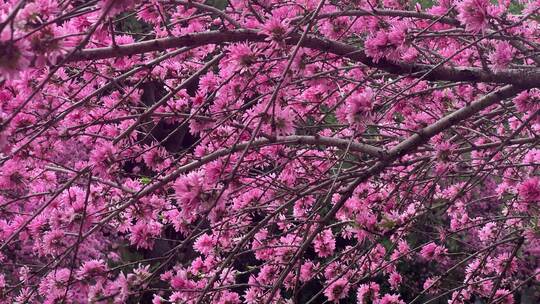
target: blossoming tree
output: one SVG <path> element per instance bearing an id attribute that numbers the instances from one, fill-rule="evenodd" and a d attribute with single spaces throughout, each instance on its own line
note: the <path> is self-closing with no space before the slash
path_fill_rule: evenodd
<path id="1" fill-rule="evenodd" d="M 540 274 L 540 151 L 538 147 L 540 127 L 540 1 L 441 0 L 435 3 L 395 0 L 229 0 L 149 0 L 1 0 L 0 7 L 0 303 L 280 303 L 537 303 Z"/>

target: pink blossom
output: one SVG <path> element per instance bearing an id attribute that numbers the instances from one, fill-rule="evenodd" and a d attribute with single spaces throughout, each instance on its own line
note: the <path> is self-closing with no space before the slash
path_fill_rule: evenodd
<path id="1" fill-rule="evenodd" d="M 489 55 L 489 59 L 492 65 L 494 71 L 498 71 L 508 67 L 514 57 L 515 52 L 512 46 L 506 41 L 503 41 L 496 44 L 494 52 Z"/>
<path id="2" fill-rule="evenodd" d="M 435 294 L 438 292 L 438 288 L 437 287 L 439 284 L 439 277 L 431 277 L 426 279 L 423 285 L 423 289 L 428 291 L 429 294 Z"/>
<path id="3" fill-rule="evenodd" d="M 143 159 L 146 165 L 150 168 L 154 169 L 158 169 L 170 165 L 170 161 L 166 158 L 166 150 L 160 147 L 156 147 L 158 148 L 152 148 L 143 155 Z"/>
<path id="4" fill-rule="evenodd" d="M 180 270 L 171 280 L 171 286 L 176 289 L 179 290 L 188 289 L 192 289 L 196 286 L 195 285 L 192 281 L 188 279 L 188 275 L 187 271 L 183 270 Z"/>
<path id="5" fill-rule="evenodd" d="M 399 273 L 395 272 L 392 272 L 389 277 L 389 280 L 388 280 L 391 287 L 395 290 L 399 289 L 399 285 L 400 285 L 402 281 L 402 277 Z"/>
<path id="6" fill-rule="evenodd" d="M 216 303 L 217 304 L 237 304 L 241 303 L 240 296 L 236 293 L 234 292 L 224 291 L 220 296 Z"/>
<path id="7" fill-rule="evenodd" d="M 350 289 L 350 285 L 347 279 L 345 278 L 340 278 L 332 283 L 325 289 L 324 294 L 328 299 L 330 301 L 337 303 L 341 299 L 347 297 Z"/>
<path id="8" fill-rule="evenodd" d="M 40 295 L 44 297 L 48 301 L 54 304 L 54 300 L 58 300 L 62 298 L 66 293 L 66 288 L 68 281 L 70 277 L 70 270 L 66 268 L 62 268 L 53 271 L 48 274 L 41 282 L 38 289 Z"/>
<path id="9" fill-rule="evenodd" d="M 82 279 L 95 279 L 100 276 L 106 273 L 107 269 L 107 267 L 104 261 L 102 260 L 91 260 L 84 262 L 84 263 L 80 268 L 77 273 L 78 277 Z"/>
<path id="10" fill-rule="evenodd" d="M 395 294 L 389 295 L 391 294 L 385 294 L 380 300 L 375 303 L 380 304 L 405 304 L 405 302 L 401 300 L 400 301 L 400 296 Z"/>
<path id="11" fill-rule="evenodd" d="M 523 182 L 518 186 L 518 194 L 520 198 L 526 202 L 536 202 L 540 201 L 540 178 L 538 177 L 532 177 L 534 178 L 530 178 Z"/>
<path id="12" fill-rule="evenodd" d="M 276 42 L 282 42 L 286 36 L 289 30 L 289 21 L 275 17 L 272 17 L 266 22 L 262 28 L 262 32 L 269 36 L 269 39 Z"/>
<path id="13" fill-rule="evenodd" d="M 513 304 L 515 303 L 514 298 L 511 291 L 504 289 L 498 289 L 495 293 L 494 299 L 499 299 L 500 303 L 505 304 Z"/>
<path id="14" fill-rule="evenodd" d="M 44 249 L 46 253 L 51 254 L 58 254 L 66 245 L 65 232 L 61 230 L 55 230 L 48 232 L 44 237 Z"/>
<path id="15" fill-rule="evenodd" d="M 310 261 L 308 261 L 303 264 L 302 265 L 300 271 L 300 280 L 303 282 L 307 282 L 313 279 L 314 278 L 315 270 L 319 266 Z"/>
<path id="16" fill-rule="evenodd" d="M 335 247 L 335 240 L 332 231 L 329 229 L 325 229 L 327 230 L 324 230 L 315 238 L 314 243 L 315 250 L 320 257 L 326 257 L 330 256 L 334 253 Z"/>
<path id="17" fill-rule="evenodd" d="M 163 304 L 167 303 L 166 299 L 165 299 L 162 297 L 156 294 L 153 295 L 152 304 Z"/>
<path id="18" fill-rule="evenodd" d="M 21 189 L 25 187 L 25 170 L 23 166 L 22 162 L 15 159 L 9 159 L 4 164 L 0 165 L 1 170 L 0 171 L 0 187 L 3 189 Z"/>
<path id="19" fill-rule="evenodd" d="M 331 39 L 337 39 L 341 37 L 341 36 L 345 34 L 350 25 L 350 20 L 346 17 L 340 17 L 331 19 L 327 22 L 323 23 L 322 28 L 321 26 L 321 31 L 323 34 Z"/>
<path id="20" fill-rule="evenodd" d="M 443 255 L 447 252 L 446 248 L 439 246 L 432 242 L 428 244 L 423 246 L 420 252 L 420 255 L 425 259 L 429 261 L 436 260 L 440 260 Z"/>
<path id="21" fill-rule="evenodd" d="M 90 159 L 91 162 L 94 166 L 94 170 L 96 174 L 102 177 L 106 177 L 110 175 L 112 168 L 113 170 L 116 158 L 115 154 L 117 150 L 112 143 L 108 142 L 103 142 L 93 148 L 95 149 L 91 152 Z"/>
<path id="22" fill-rule="evenodd" d="M 192 172 L 178 179 L 174 185 L 175 192 L 180 201 L 187 206 L 192 206 L 192 208 L 201 203 L 202 199 L 201 197 L 203 190 L 203 179 L 202 172 Z"/>
<path id="23" fill-rule="evenodd" d="M 230 56 L 231 62 L 233 62 L 236 68 L 246 68 L 254 64 L 257 59 L 257 55 L 248 44 L 244 43 L 239 43 L 241 44 L 236 44 L 229 47 Z"/>
<path id="24" fill-rule="evenodd" d="M 278 135 L 290 135 L 294 133 L 294 123 L 293 125 L 294 118 L 294 114 L 290 108 L 286 108 L 276 107 L 274 110 L 274 118 L 276 133 Z"/>
<path id="25" fill-rule="evenodd" d="M 513 100 L 514 104 L 515 104 L 517 109 L 521 112 L 534 111 L 538 109 L 540 109 L 540 94 L 537 89 L 535 89 L 528 91 L 524 91 L 517 95 Z"/>
<path id="26" fill-rule="evenodd" d="M 479 239 L 483 242 L 488 242 L 492 240 L 492 239 L 495 235 L 496 231 L 495 230 L 497 225 L 493 222 L 490 222 L 485 225 L 479 230 L 478 235 Z"/>
<path id="27" fill-rule="evenodd" d="M 540 132 L 540 80 L 535 46 L 540 44 L 538 20 L 524 17 L 540 7 L 533 1 L 516 6 L 508 0 L 440 0 L 427 10 L 419 4 L 400 0 L 290 1 L 269 0 L 181 1 L 100 0 L 96 1 L 0 0 L 0 303 L 125 303 L 136 301 L 159 303 L 273 303 L 304 302 L 318 292 L 321 299 L 336 303 L 354 299 L 360 304 L 393 304 L 411 301 L 423 289 L 428 299 L 446 292 L 452 303 L 461 304 L 490 297 L 508 304 L 526 287 L 531 276 L 537 277 L 535 259 L 540 253 L 538 225 L 540 192 L 538 136 Z"/>
<path id="28" fill-rule="evenodd" d="M 347 121 L 352 125 L 358 126 L 367 124 L 371 118 L 371 112 L 373 105 L 373 93 L 371 90 L 367 90 L 363 93 L 354 95 L 349 97 L 347 105 L 348 105 L 348 110 Z"/>
<path id="29" fill-rule="evenodd" d="M 62 55 L 67 51 L 63 41 L 65 40 L 59 37 L 62 36 L 62 32 L 60 28 L 56 26 L 53 25 L 46 27 L 34 34 L 30 38 L 30 49 L 35 56 L 36 54 L 36 59 L 35 64 L 40 67 L 43 67 L 46 63 L 55 64 Z"/>
<path id="30" fill-rule="evenodd" d="M 154 221 L 148 222 L 142 221 L 138 221 L 135 225 L 130 228 L 131 232 L 130 237 L 130 243 L 138 248 L 152 249 L 154 242 L 154 238 L 161 234 L 161 225 Z"/>
<path id="31" fill-rule="evenodd" d="M 209 254 L 213 251 L 216 244 L 216 242 L 213 238 L 213 237 L 207 234 L 203 234 L 195 241 L 194 248 L 199 252 L 205 255 Z"/>
<path id="32" fill-rule="evenodd" d="M 143 10 L 139 11 L 138 16 L 138 18 L 145 21 L 146 22 L 152 23 L 159 24 L 162 20 L 160 13 L 160 8 L 162 11 L 162 9 L 159 2 L 154 0 L 152 0 L 146 5 L 145 5 Z"/>
<path id="33" fill-rule="evenodd" d="M 469 30 L 476 33 L 483 31 L 488 27 L 489 17 L 488 12 L 488 8 L 490 4 L 489 0 L 463 0 L 459 2 L 457 6 L 459 14 L 458 13 L 458 18 L 466 27 Z"/>
<path id="34" fill-rule="evenodd" d="M 379 298 L 380 286 L 376 283 L 370 282 L 372 283 L 365 284 L 361 284 L 359 287 L 357 294 L 357 303 L 360 304 L 375 303 Z"/>
<path id="35" fill-rule="evenodd" d="M 387 48 L 389 47 L 388 34 L 383 31 L 379 31 L 373 36 L 368 39 L 365 44 L 365 49 L 366 55 L 372 57 L 375 62 L 378 62 L 381 58 L 385 57 L 387 52 Z"/>
<path id="36" fill-rule="evenodd" d="M 266 284 L 271 284 L 279 275 L 277 267 L 276 267 L 272 265 L 266 265 L 261 268 L 261 269 L 257 277 L 257 278 L 261 283 Z"/>

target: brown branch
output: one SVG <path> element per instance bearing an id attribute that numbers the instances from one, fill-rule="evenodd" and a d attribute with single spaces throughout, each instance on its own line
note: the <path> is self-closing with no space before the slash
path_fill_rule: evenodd
<path id="1" fill-rule="evenodd" d="M 395 10 L 385 10 L 375 9 L 371 11 L 359 9 L 360 10 L 337 11 L 339 12 L 328 13 L 319 15 L 317 19 L 332 18 L 343 16 L 363 17 L 364 16 L 384 16 L 388 17 L 409 18 L 429 20 L 451 25 L 456 26 L 461 26 L 460 22 L 454 18 L 438 16 L 420 12 L 413 11 Z M 300 19 L 299 17 L 294 19 Z"/>
<path id="2" fill-rule="evenodd" d="M 207 11 L 219 16 L 220 17 L 225 20 L 226 20 L 237 28 L 242 28 L 241 24 L 239 23 L 230 16 L 225 13 L 222 11 L 214 7 L 200 3 L 191 1 L 173 0 L 169 0 L 165 1 L 162 1 L 162 3 L 167 4 L 178 4 L 183 5 L 187 7 L 193 7 L 197 8 L 201 10 Z"/>
<path id="3" fill-rule="evenodd" d="M 353 46 L 340 42 L 308 35 L 302 42 L 300 46 L 312 49 L 331 53 L 366 65 L 370 67 L 377 68 L 396 75 L 407 75 L 417 78 L 423 76 L 424 80 L 437 81 L 468 82 L 478 83 L 483 82 L 490 83 L 511 84 L 523 87 L 540 87 L 540 69 L 536 68 L 524 69 L 508 69 L 496 72 L 486 71 L 480 68 L 470 67 L 452 67 L 440 66 L 435 68 L 431 65 L 400 62 L 393 62 L 382 59 L 376 63 L 361 50 Z M 218 44 L 242 42 L 246 41 L 253 42 L 264 42 L 269 38 L 265 35 L 254 30 L 235 30 L 231 31 L 210 31 L 176 37 L 169 37 L 122 45 L 115 48 L 109 47 L 86 49 L 77 52 L 70 57 L 68 62 L 105 59 L 151 52 L 186 46 L 195 47 L 211 44 Z M 301 36 L 297 34 L 293 34 L 284 41 L 288 44 L 294 45 L 300 40 Z"/>

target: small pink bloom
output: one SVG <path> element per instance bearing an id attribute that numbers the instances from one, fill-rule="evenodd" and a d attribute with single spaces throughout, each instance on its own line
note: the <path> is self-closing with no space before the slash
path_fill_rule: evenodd
<path id="1" fill-rule="evenodd" d="M 379 298 L 380 286 L 376 283 L 367 283 L 369 284 L 364 284 L 360 285 L 357 294 L 357 303 L 360 304 L 374 303 Z"/>
<path id="2" fill-rule="evenodd" d="M 300 273 L 300 279 L 302 282 L 306 282 L 309 281 L 314 278 L 315 270 L 315 268 L 318 266 L 313 263 L 314 262 L 308 261 L 301 266 Z"/>
<path id="3" fill-rule="evenodd" d="M 388 281 L 391 287 L 395 290 L 399 289 L 399 285 L 400 285 L 402 281 L 402 277 L 399 273 L 395 272 L 392 272 L 389 277 L 389 279 Z"/>
<path id="4" fill-rule="evenodd" d="M 535 111 L 540 108 L 540 94 L 537 89 L 533 89 L 529 91 L 524 91 L 519 94 L 513 99 L 513 103 L 514 103 L 518 111 L 522 112 Z"/>
<path id="5" fill-rule="evenodd" d="M 425 291 L 426 289 L 428 294 L 434 294 L 438 292 L 438 288 L 437 288 L 440 282 L 439 280 L 438 282 L 439 277 L 431 277 L 427 279 L 426 279 L 423 285 L 423 288 Z"/>
<path id="6" fill-rule="evenodd" d="M 294 113 L 290 108 L 286 108 L 276 107 L 275 112 L 275 116 L 274 118 L 276 134 L 279 135 L 289 135 L 294 134 L 294 126 L 293 122 L 294 118 Z"/>
<path id="7" fill-rule="evenodd" d="M 245 43 L 240 43 L 232 45 L 228 48 L 230 56 L 230 61 L 234 63 L 237 68 L 248 67 L 254 63 L 257 59 L 257 55 L 251 48 L 249 44 Z"/>
<path id="8" fill-rule="evenodd" d="M 134 245 L 138 248 L 152 249 L 154 243 L 154 239 L 161 234 L 161 225 L 157 222 L 153 221 L 149 222 L 143 221 L 138 221 L 131 229 L 130 241 L 132 245 Z"/>
<path id="9" fill-rule="evenodd" d="M 436 244 L 432 242 L 422 247 L 420 254 L 423 258 L 429 261 L 435 260 L 439 260 L 447 251 L 444 247 L 436 245 Z"/>
<path id="10" fill-rule="evenodd" d="M 504 289 L 498 289 L 495 294 L 495 295 L 494 299 L 498 299 L 497 303 L 506 304 L 515 304 L 514 299 L 511 291 Z"/>
<path id="11" fill-rule="evenodd" d="M 202 172 L 192 172 L 179 178 L 178 178 L 173 187 L 174 187 L 177 196 L 181 203 L 181 205 L 185 205 L 187 207 L 194 207 L 202 201 L 200 197 L 203 191 L 203 177 Z"/>
<path id="12" fill-rule="evenodd" d="M 378 62 L 381 58 L 385 57 L 389 43 L 388 38 L 388 34 L 383 31 L 379 31 L 373 36 L 367 39 L 365 43 L 365 54 L 372 58 L 374 62 Z"/>
<path id="13" fill-rule="evenodd" d="M 44 248 L 46 253 L 51 254 L 56 254 L 60 252 L 66 245 L 65 235 L 64 231 L 60 230 L 52 230 L 45 235 L 43 241 L 44 239 Z"/>
<path id="14" fill-rule="evenodd" d="M 81 266 L 77 273 L 78 277 L 81 279 L 93 279 L 106 273 L 107 269 L 107 267 L 104 261 L 102 260 L 88 260 Z"/>
<path id="15" fill-rule="evenodd" d="M 241 303 L 240 297 L 237 293 L 228 291 L 224 291 L 220 296 L 216 303 L 217 304 L 237 304 Z"/>
<path id="16" fill-rule="evenodd" d="M 270 40 L 278 42 L 282 42 L 289 30 L 289 26 L 288 21 L 275 17 L 271 17 L 262 28 L 262 33 L 269 35 Z"/>
<path id="17" fill-rule="evenodd" d="M 478 235 L 479 239 L 483 242 L 488 242 L 492 240 L 492 239 L 495 235 L 496 223 L 492 222 L 485 224 L 478 232 Z"/>
<path id="18" fill-rule="evenodd" d="M 489 55 L 489 59 L 492 64 L 493 71 L 499 71 L 507 67 L 511 62 L 513 58 L 514 54 L 514 50 L 512 46 L 506 41 L 501 42 L 497 43 L 494 52 Z"/>
<path id="19" fill-rule="evenodd" d="M 348 278 L 340 278 L 331 284 L 325 289 L 324 294 L 328 299 L 330 301 L 335 302 L 339 302 L 339 300 L 344 298 L 347 297 L 350 289 L 350 285 L 347 279 Z"/>
<path id="20" fill-rule="evenodd" d="M 405 302 L 401 300 L 400 299 L 399 295 L 392 294 L 392 295 L 389 294 L 385 294 L 377 303 L 378 304 L 405 304 Z"/>
<path id="21" fill-rule="evenodd" d="M 211 236 L 207 234 L 203 234 L 195 241 L 194 245 L 194 249 L 203 254 L 206 255 L 210 254 L 213 250 L 216 245 L 216 241 Z"/>
<path id="22" fill-rule="evenodd" d="M 525 181 L 518 186 L 518 194 L 521 199 L 527 202 L 536 202 L 540 201 L 540 177 L 534 177 Z"/>
<path id="23" fill-rule="evenodd" d="M 330 256 L 334 253 L 335 247 L 335 240 L 331 230 L 330 229 L 326 229 L 320 234 L 315 238 L 314 243 L 315 251 L 319 256 L 320 257 L 326 257 Z"/>
<path id="24" fill-rule="evenodd" d="M 371 112 L 373 105 L 373 94 L 372 90 L 368 89 L 364 92 L 359 94 L 355 94 L 349 97 L 347 104 L 348 108 L 347 120 L 351 125 L 363 127 L 371 120 Z"/>

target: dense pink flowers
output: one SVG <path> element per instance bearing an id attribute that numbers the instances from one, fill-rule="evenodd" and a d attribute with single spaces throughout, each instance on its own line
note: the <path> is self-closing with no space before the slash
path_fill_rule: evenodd
<path id="1" fill-rule="evenodd" d="M 108 176 L 115 168 L 116 164 L 115 159 L 116 161 L 116 149 L 110 142 L 105 142 L 95 148 L 91 153 L 89 158 L 91 162 L 94 166 L 94 170 L 97 175 L 104 177 Z"/>
<path id="2" fill-rule="evenodd" d="M 130 228 L 131 231 L 130 242 L 138 248 L 151 249 L 153 245 L 155 237 L 159 236 L 161 233 L 161 226 L 159 223 L 152 221 L 148 222 L 142 221 L 138 221 L 135 225 Z"/>
<path id="3" fill-rule="evenodd" d="M 513 303 L 538 290 L 540 262 L 540 192 L 538 135 L 540 131 L 540 90 L 538 1 L 478 0 L 401 1 L 237 0 L 222 1 L 100 0 L 96 1 L 2 0 L 0 8 L 0 303 L 199 303 L 231 304 L 323 303 L 396 304 L 436 301 L 463 304 L 477 301 Z"/>
<path id="4" fill-rule="evenodd" d="M 378 62 L 382 57 L 393 61 L 404 60 L 408 61 L 415 57 L 415 51 L 411 49 L 406 45 L 406 37 L 409 24 L 401 22 L 403 23 L 397 23 L 392 27 L 390 31 L 379 31 L 373 36 L 369 37 L 366 41 L 365 49 L 368 56 L 372 57 L 375 62 Z"/>

